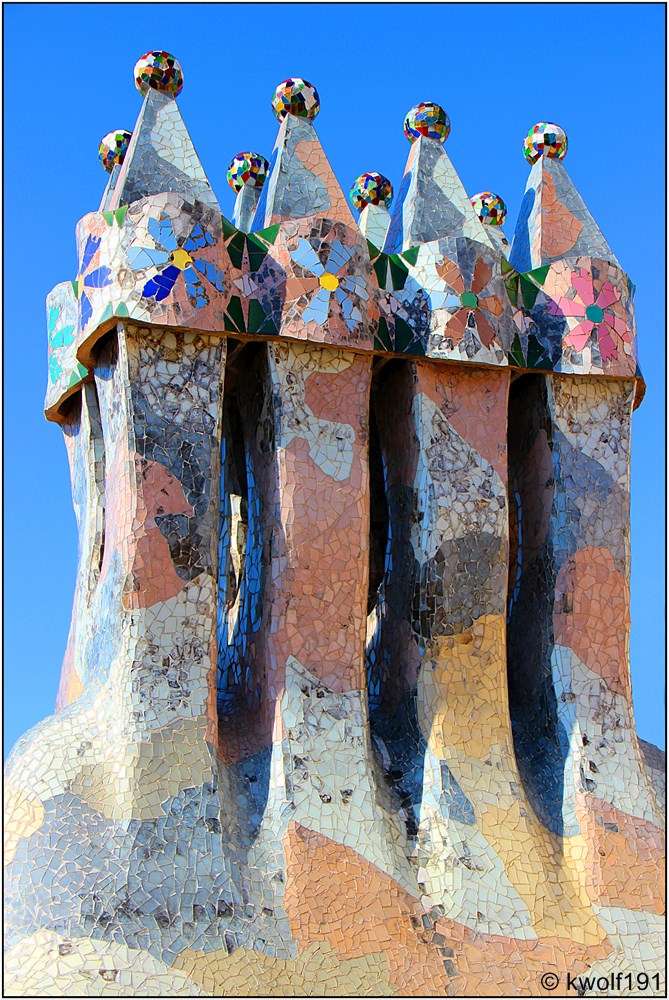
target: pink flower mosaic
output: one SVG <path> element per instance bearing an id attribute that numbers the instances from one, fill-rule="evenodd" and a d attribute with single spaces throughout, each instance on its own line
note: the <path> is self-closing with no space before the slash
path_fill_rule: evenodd
<path id="1" fill-rule="evenodd" d="M 631 308 L 631 298 L 621 287 L 619 272 L 610 265 L 572 268 L 568 265 L 556 265 L 548 281 L 555 286 L 548 290 L 552 297 L 548 310 L 551 315 L 565 317 L 569 331 L 563 336 L 563 344 L 581 353 L 595 333 L 603 363 L 617 358 L 620 345 L 631 345 L 634 337 L 633 326 L 629 312 Z M 617 272 L 608 277 L 608 271 Z M 625 353 L 631 353 L 629 346 Z"/>

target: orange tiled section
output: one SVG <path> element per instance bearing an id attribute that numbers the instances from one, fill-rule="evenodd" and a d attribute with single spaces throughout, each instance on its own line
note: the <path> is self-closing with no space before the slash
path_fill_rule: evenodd
<path id="1" fill-rule="evenodd" d="M 287 562 L 285 580 L 281 587 L 279 616 L 271 640 L 279 663 L 291 655 L 333 691 L 361 690 L 364 686 L 364 642 L 366 621 L 367 559 L 369 539 L 369 480 L 367 450 L 367 412 L 371 362 L 366 357 L 327 351 L 312 371 L 303 369 L 304 352 L 276 348 L 276 392 L 279 396 L 290 439 L 278 454 L 279 468 L 281 546 Z M 304 378 L 303 396 L 294 383 Z"/>
<path id="2" fill-rule="evenodd" d="M 323 182 L 327 190 L 330 202 L 327 214 L 329 218 L 350 226 L 353 220 L 351 209 L 347 199 L 338 183 L 321 145 L 318 141 L 303 141 L 297 143 L 295 147 L 295 154 L 310 173 Z M 273 222 L 281 220 L 273 219 Z"/>
<path id="3" fill-rule="evenodd" d="M 561 568 L 557 583 L 554 616 L 555 641 L 572 648 L 584 663 L 603 678 L 610 688 L 631 700 L 628 658 L 630 617 L 629 612 L 629 585 L 625 576 L 616 570 L 613 556 L 608 549 L 587 546 L 570 557 Z"/>
<path id="4" fill-rule="evenodd" d="M 285 835 L 286 867 L 285 906 L 295 938 L 301 951 L 314 941 L 326 940 L 336 951 L 342 960 L 382 952 L 388 965 L 386 975 L 400 995 L 427 996 L 443 996 L 452 980 L 437 949 L 426 948 L 421 908 L 417 901 L 399 887 L 395 881 L 351 849 L 332 841 L 320 834 L 291 823 Z"/>
<path id="5" fill-rule="evenodd" d="M 127 607 L 147 607 L 176 595 L 187 582 L 176 573 L 167 540 L 156 524 L 155 517 L 170 514 L 193 515 L 193 508 L 185 499 L 182 484 L 160 463 L 147 461 L 135 456 L 135 480 L 138 489 L 136 515 L 132 528 L 132 537 L 136 545 L 131 566 L 134 589 L 125 598 Z"/>
<path id="6" fill-rule="evenodd" d="M 593 963 L 610 955 L 614 949 L 606 937 L 600 944 L 585 946 L 565 937 L 544 937 L 537 941 L 520 941 L 473 931 L 446 919 L 441 919 L 436 925 L 437 931 L 447 938 L 455 954 L 459 976 L 457 983 L 461 996 L 555 996 L 555 991 L 542 986 L 542 975 L 552 972 L 558 975 L 564 985 L 568 973 L 576 975 L 587 971 Z"/>
<path id="7" fill-rule="evenodd" d="M 541 230 L 541 254 L 547 258 L 554 258 L 566 254 L 574 247 L 583 228 L 583 223 L 570 213 L 566 207 L 557 197 L 554 179 L 548 171 L 544 171 L 542 178 L 541 207 L 543 216 Z"/>
<path id="8" fill-rule="evenodd" d="M 576 810 L 584 836 L 590 848 L 586 865 L 586 887 L 592 901 L 602 906 L 625 907 L 634 910 L 649 910 L 663 915 L 666 910 L 666 865 L 664 832 L 649 822 L 621 811 L 609 803 L 590 795 L 577 794 Z"/>
<path id="9" fill-rule="evenodd" d="M 612 953 L 612 946 L 605 937 L 600 944 L 585 946 L 567 938 L 552 936 L 526 942 L 475 931 L 439 915 L 436 910 L 425 911 L 418 901 L 399 888 L 396 882 L 349 848 L 337 844 L 320 834 L 290 823 L 284 840 L 287 867 L 285 905 L 301 954 L 315 942 L 326 941 L 345 960 L 383 952 L 386 977 L 401 996 L 479 995 L 484 996 L 513 995 L 533 996 L 552 995 L 541 987 L 541 975 L 552 970 L 562 977 L 587 971 L 592 963 Z"/>
<path id="10" fill-rule="evenodd" d="M 462 371 L 417 361 L 420 388 L 438 407 L 456 432 L 490 464 L 506 483 L 506 404 L 508 388 L 508 374 L 483 371 Z"/>

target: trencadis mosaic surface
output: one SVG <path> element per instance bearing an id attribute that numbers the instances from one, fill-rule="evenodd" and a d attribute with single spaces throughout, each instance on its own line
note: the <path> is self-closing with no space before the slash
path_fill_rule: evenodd
<path id="1" fill-rule="evenodd" d="M 293 77 L 278 85 L 270 101 L 280 125 L 273 154 L 237 153 L 227 175 L 238 197 L 232 222 L 224 218 L 178 109 L 185 74 L 173 55 L 157 51 L 143 55 L 133 71 L 143 102 L 135 128 L 106 134 L 98 154 L 109 176 L 100 206 L 77 224 L 78 270 L 47 298 L 49 360 L 45 413 L 65 434 L 79 534 L 78 576 L 56 712 L 20 739 L 6 767 L 6 990 L 12 996 L 347 996 L 554 995 L 541 976 L 589 975 L 595 983 L 615 973 L 649 975 L 647 995 L 663 995 L 663 791 L 661 754 L 635 735 L 629 672 L 629 469 L 631 413 L 644 394 L 635 341 L 634 289 L 569 178 L 563 129 L 541 121 L 518 143 L 532 167 L 512 242 L 503 234 L 506 206 L 497 191 L 467 195 L 447 152 L 450 123 L 444 108 L 426 101 L 407 113 L 408 161 L 398 184 L 372 169 L 343 190 L 333 174 L 313 124 L 321 104 L 315 86 Z"/>

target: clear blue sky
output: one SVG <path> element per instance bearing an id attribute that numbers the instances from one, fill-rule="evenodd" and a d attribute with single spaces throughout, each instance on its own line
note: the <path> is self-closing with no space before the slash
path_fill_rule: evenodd
<path id="1" fill-rule="evenodd" d="M 179 106 L 226 216 L 231 217 L 234 197 L 224 178 L 230 158 L 244 148 L 270 156 L 278 127 L 268 103 L 275 84 L 289 76 L 303 76 L 319 88 L 322 108 L 315 127 L 344 189 L 364 170 L 379 170 L 399 185 L 409 147 L 401 132 L 404 114 L 416 102 L 430 100 L 444 105 L 452 122 L 447 148 L 468 192 L 491 189 L 502 195 L 509 209 L 507 236 L 512 234 L 529 169 L 520 149 L 523 135 L 537 120 L 557 121 L 569 134 L 568 170 L 620 262 L 635 282 L 640 360 L 648 385 L 646 399 L 634 416 L 632 454 L 632 678 L 639 735 L 664 747 L 664 528 L 665 216 L 664 6 L 657 4 L 358 4 L 199 5 L 177 4 L 6 4 L 5 14 L 5 737 L 7 749 L 29 727 L 52 712 L 71 613 L 77 546 L 66 457 L 60 429 L 42 418 L 47 368 L 44 297 L 55 283 L 76 277 L 75 222 L 98 206 L 107 177 L 97 159 L 98 142 L 110 129 L 133 128 L 142 103 L 131 74 L 136 60 L 148 49 L 167 49 L 180 59 L 186 79 Z"/>

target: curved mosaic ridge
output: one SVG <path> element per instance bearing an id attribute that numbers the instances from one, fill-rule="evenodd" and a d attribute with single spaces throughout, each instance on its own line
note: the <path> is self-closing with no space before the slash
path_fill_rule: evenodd
<path id="1" fill-rule="evenodd" d="M 233 226 L 223 218 L 179 113 L 171 75 L 162 90 L 149 87 L 123 165 L 114 165 L 101 207 L 78 224 L 78 277 L 55 288 L 48 300 L 50 359 L 47 415 L 63 425 L 79 536 L 77 583 L 55 714 L 22 736 L 6 765 L 6 991 L 16 996 L 347 996 L 548 995 L 547 976 L 576 992 L 638 994 L 638 973 L 648 976 L 646 995 L 663 995 L 664 792 L 660 754 L 635 735 L 629 671 L 629 454 L 631 417 L 638 386 L 631 287 L 564 171 L 542 129 L 514 244 L 478 218 L 443 146 L 446 128 L 416 134 L 393 210 L 369 203 L 356 226 L 309 120 L 285 111 L 266 184 L 241 187 Z M 157 82 L 175 57 L 155 51 Z"/>

